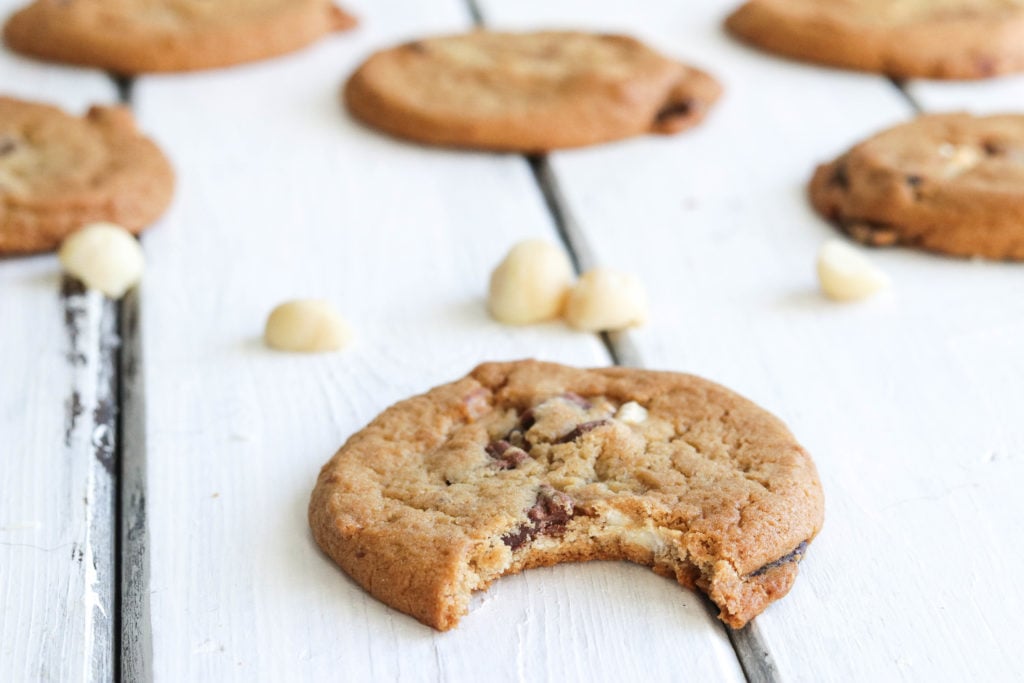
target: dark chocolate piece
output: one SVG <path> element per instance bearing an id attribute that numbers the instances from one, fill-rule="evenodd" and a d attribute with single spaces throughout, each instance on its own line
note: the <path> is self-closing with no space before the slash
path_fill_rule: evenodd
<path id="1" fill-rule="evenodd" d="M 675 118 L 680 118 L 688 116 L 693 112 L 696 102 L 692 99 L 686 99 L 670 103 L 660 109 L 655 116 L 655 123 L 661 124 Z"/>
<path id="2" fill-rule="evenodd" d="M 599 419 L 579 424 L 572 430 L 558 439 L 555 443 L 560 444 L 568 443 L 574 441 L 584 434 L 596 428 L 610 423 L 609 419 Z"/>
<path id="3" fill-rule="evenodd" d="M 803 541 L 792 551 L 786 555 L 761 567 L 748 575 L 748 577 L 755 577 L 760 576 L 775 568 L 791 562 L 799 562 L 802 558 L 808 546 L 808 541 Z"/>
<path id="4" fill-rule="evenodd" d="M 575 514 L 574 502 L 570 496 L 547 485 L 542 485 L 538 493 L 536 503 L 527 512 L 529 523 L 521 525 L 516 529 L 502 536 L 502 541 L 513 550 L 515 550 L 540 535 L 561 535 L 564 531 L 567 523 Z"/>
<path id="5" fill-rule="evenodd" d="M 499 440 L 490 443 L 485 448 L 486 452 L 493 458 L 498 469 L 503 470 L 514 469 L 523 462 L 529 458 L 529 454 L 523 449 L 513 445 L 506 440 Z"/>

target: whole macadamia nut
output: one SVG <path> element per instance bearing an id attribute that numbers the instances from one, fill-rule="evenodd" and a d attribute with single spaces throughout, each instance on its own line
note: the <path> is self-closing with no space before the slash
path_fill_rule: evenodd
<path id="1" fill-rule="evenodd" d="M 643 324 L 647 320 L 648 310 L 647 296 L 642 283 L 633 275 L 604 268 L 595 268 L 583 274 L 569 295 L 565 310 L 565 318 L 572 327 L 585 331 L 615 331 Z"/>
<path id="2" fill-rule="evenodd" d="M 270 314 L 266 323 L 264 338 L 266 344 L 270 347 L 281 351 L 304 352 L 323 352 L 340 350 L 349 344 L 352 338 L 352 332 L 349 326 L 329 302 L 318 300 L 296 300 L 284 303 L 276 307 Z"/>
<path id="3" fill-rule="evenodd" d="M 488 297 L 488 308 L 492 316 L 501 323 L 520 325 L 540 322 L 559 317 L 574 276 L 572 266 L 564 251 L 547 241 L 540 239 L 530 239 L 516 244 L 492 273 Z"/>
<path id="4" fill-rule="evenodd" d="M 820 250 L 817 261 L 817 271 L 822 292 L 829 298 L 836 301 L 854 301 L 864 299 L 889 286 L 889 278 L 860 251 L 840 240 L 829 240 Z"/>
<path id="5" fill-rule="evenodd" d="M 112 223 L 92 223 L 69 235 L 60 246 L 58 257 L 64 270 L 81 281 L 87 288 L 97 290 L 114 299 L 122 297 L 125 292 L 140 281 L 144 267 L 144 257 L 140 244 L 128 230 Z"/>

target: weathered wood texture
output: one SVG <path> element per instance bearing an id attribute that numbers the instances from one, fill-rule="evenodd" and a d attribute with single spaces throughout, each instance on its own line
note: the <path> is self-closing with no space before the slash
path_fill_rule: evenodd
<path id="1" fill-rule="evenodd" d="M 95 293 L 85 293 L 74 282 L 62 280 L 56 259 L 50 255 L 0 259 L 0 681 L 106 680 L 112 676 L 114 617 L 114 449 L 116 434 L 116 306 Z M 115 100 L 114 88 L 104 74 L 39 64 L 0 50 L 0 93 L 51 103 L 81 114 L 90 103 Z M 0 17 L 20 3 L 0 0 Z"/>

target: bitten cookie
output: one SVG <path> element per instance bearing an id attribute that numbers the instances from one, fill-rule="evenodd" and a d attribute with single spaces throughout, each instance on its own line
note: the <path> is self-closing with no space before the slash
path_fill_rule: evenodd
<path id="1" fill-rule="evenodd" d="M 835 161 L 818 168 L 810 184 L 809 195 L 816 210 L 860 242 L 875 246 L 902 244 L 951 255 L 1024 260 L 1024 115 L 977 117 L 966 114 L 928 115 L 883 132 L 861 143 Z"/>
<path id="2" fill-rule="evenodd" d="M 36 0 L 32 4 L 12 15 L 4 28 L 4 40 L 13 50 L 42 59 L 97 67 L 124 74 L 194 70 L 226 66 L 272 57 L 299 49 L 334 31 L 347 29 L 355 25 L 355 20 L 326 0 Z"/>
<path id="3" fill-rule="evenodd" d="M 396 136 L 433 145 L 530 152 L 587 145 L 648 133 L 674 133 L 699 123 L 720 94 L 720 85 L 704 72 L 669 59 L 630 37 L 567 32 L 546 32 L 517 34 L 480 31 L 468 34 L 419 40 L 374 54 L 348 79 L 343 96 L 351 113 L 369 125 Z"/>
<path id="4" fill-rule="evenodd" d="M 726 25 L 734 35 L 759 48 L 805 61 L 879 73 L 902 78 L 975 79 L 1024 70 L 1024 0 L 786 0 L 749 0 L 727 19 Z"/>
<path id="5" fill-rule="evenodd" d="M 823 494 L 813 462 L 780 421 L 752 403 L 715 384 L 693 376 L 619 368 L 584 370 L 535 361 L 483 364 L 465 378 L 392 406 L 349 440 L 321 471 L 308 511 L 316 542 L 356 581 L 378 599 L 439 630 L 451 629 L 466 614 L 472 592 L 485 589 L 498 578 L 532 567 L 599 559 L 621 559 L 651 566 L 655 572 L 710 595 L 728 625 L 738 629 L 789 590 L 797 574 L 797 565 L 823 522 Z"/>
<path id="6" fill-rule="evenodd" d="M 42 251 L 55 249 L 64 237 L 88 223 L 99 221 L 113 222 L 137 233 L 157 219 L 169 204 L 173 193 L 174 177 L 170 164 L 158 148 L 137 130 L 131 112 L 119 107 L 94 107 L 82 118 L 71 116 L 54 107 L 0 97 L 0 254 Z"/>

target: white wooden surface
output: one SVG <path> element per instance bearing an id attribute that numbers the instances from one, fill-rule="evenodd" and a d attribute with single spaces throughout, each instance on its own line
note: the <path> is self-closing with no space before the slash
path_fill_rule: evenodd
<path id="1" fill-rule="evenodd" d="M 645 364 L 706 374 L 743 392 L 784 417 L 815 456 L 826 489 L 826 523 L 791 594 L 757 620 L 783 680 L 1009 680 L 1024 674 L 1018 615 L 1024 607 L 1024 590 L 1016 577 L 1024 499 L 1016 493 L 1024 474 L 1024 391 L 1022 387 L 1024 319 L 1020 266 L 966 262 L 898 250 L 871 254 L 894 277 L 894 292 L 862 306 L 835 306 L 816 294 L 812 265 L 817 246 L 834 231 L 814 216 L 802 195 L 812 169 L 865 135 L 909 117 L 908 106 L 884 79 L 805 66 L 761 55 L 734 43 L 719 29 L 727 4 L 710 0 L 683 2 L 483 2 L 485 16 L 492 26 L 577 25 L 625 28 L 680 56 L 711 67 L 726 82 L 727 96 L 704 128 L 669 141 L 651 139 L 555 155 L 551 162 L 560 186 L 598 261 L 645 274 L 655 304 L 651 325 L 630 337 Z M 932 84 L 911 90 L 937 102 L 944 90 L 987 94 L 1004 107 L 1022 104 L 1019 78 L 973 87 Z"/>
<path id="2" fill-rule="evenodd" d="M 146 550 L 149 577 L 125 554 L 124 680 L 408 680 L 743 680 L 725 632 L 699 598 L 641 568 L 609 563 L 536 570 L 496 583 L 455 631 L 440 635 L 368 597 L 315 549 L 304 513 L 317 470 L 347 436 L 393 401 L 463 374 L 481 360 L 535 356 L 587 366 L 610 362 L 601 341 L 555 325 L 513 330 L 490 322 L 481 303 L 489 270 L 511 243 L 526 236 L 558 237 L 527 164 L 517 157 L 430 150 L 389 140 L 352 123 L 337 101 L 342 79 L 369 51 L 412 36 L 465 28 L 471 21 L 463 0 L 360 0 L 348 4 L 364 21 L 359 30 L 274 62 L 209 73 L 142 78 L 133 85 L 136 115 L 173 158 L 181 180 L 173 210 L 144 240 L 149 265 L 142 289 L 124 304 L 126 345 L 119 373 L 125 429 L 122 494 L 129 516 L 121 551 Z M 895 280 L 892 293 L 859 306 L 826 304 L 815 292 L 813 257 L 820 242 L 835 233 L 808 209 L 802 188 L 813 167 L 867 134 L 912 115 L 907 101 L 884 79 L 805 66 L 762 55 L 729 41 L 719 28 L 725 1 L 480 0 L 483 17 L 494 27 L 571 26 L 631 32 L 718 75 L 728 92 L 705 126 L 677 137 L 642 139 L 551 156 L 549 166 L 586 258 L 644 274 L 654 306 L 651 325 L 616 340 L 649 367 L 695 371 L 741 391 L 783 417 L 815 456 L 826 488 L 827 520 L 790 595 L 756 620 L 781 680 L 1014 680 L 1024 676 L 1017 618 L 1024 604 L 1016 572 L 1024 458 L 1023 311 L 1019 266 L 950 260 L 900 250 L 871 253 Z M 113 512 L 98 454 L 110 447 L 93 414 L 109 393 L 115 308 L 95 295 L 61 297 L 56 260 L 45 256 L 0 263 L 0 680 L 105 680 L 112 664 L 114 620 L 95 605 L 113 597 L 98 589 L 85 554 L 98 546 L 110 553 Z M 333 300 L 358 330 L 355 347 L 339 355 L 302 357 L 270 353 L 258 342 L 264 316 L 280 299 L 313 295 Z M 116 97 L 110 81 L 100 74 L 33 63 L 0 52 L 0 91 L 82 107 Z M 1024 103 L 1024 77 L 975 84 L 910 83 L 907 90 L 927 109 L 1007 110 Z M 68 405 L 76 391 L 83 409 L 72 425 Z"/>
<path id="3" fill-rule="evenodd" d="M 403 0 L 353 5 L 365 23 L 358 33 L 331 39 L 312 50 L 274 63 L 203 75 L 141 79 L 134 97 L 143 124 L 170 150 L 181 176 L 180 196 L 164 228 L 145 237 L 150 264 L 142 292 L 144 378 L 147 406 L 148 506 L 152 572 L 153 668 L 160 680 L 329 679 L 343 672 L 345 680 L 534 679 L 589 675 L 628 676 L 642 670 L 666 681 L 682 667 L 701 678 L 739 680 L 739 668 L 726 638 L 696 597 L 642 569 L 611 564 L 559 568 L 508 579 L 494 586 L 456 631 L 440 635 L 368 597 L 318 551 L 307 529 L 306 506 L 318 469 L 351 433 L 393 401 L 460 376 L 481 360 L 536 356 L 584 365 L 606 364 L 609 358 L 598 339 L 557 325 L 512 330 L 493 323 L 482 304 L 489 270 L 515 240 L 538 234 L 558 239 L 527 166 L 521 158 L 430 150 L 395 142 L 363 129 L 345 116 L 337 98 L 342 80 L 370 50 L 424 32 L 461 30 L 470 20 L 462 2 Z M 354 348 L 338 356 L 301 357 L 269 352 L 258 342 L 263 319 L 273 304 L 298 295 L 334 300 L 359 332 Z"/>
<path id="4" fill-rule="evenodd" d="M 59 266 L 52 255 L 0 260 L 0 681 L 102 680 L 112 673 L 113 595 L 113 499 L 111 409 L 116 403 L 110 389 L 114 309 L 98 295 L 71 288 L 63 294 Z M 109 102 L 117 96 L 106 76 L 78 69 L 48 67 L 0 51 L 0 93 L 52 103 L 79 114 L 92 102 Z M 0 0 L 0 17 L 19 3 Z"/>

